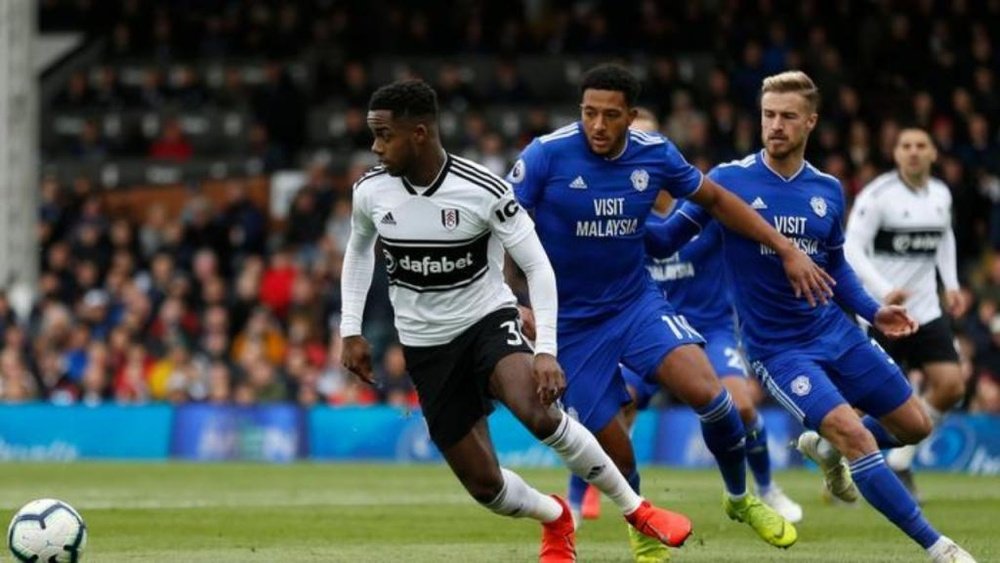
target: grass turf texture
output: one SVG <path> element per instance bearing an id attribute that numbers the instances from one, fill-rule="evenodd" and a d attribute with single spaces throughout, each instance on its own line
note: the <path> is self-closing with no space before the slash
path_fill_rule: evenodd
<path id="1" fill-rule="evenodd" d="M 17 508 L 33 498 L 54 497 L 67 501 L 81 512 L 91 532 L 84 560 L 106 563 L 130 561 L 198 562 L 373 561 L 439 562 L 443 561 L 536 561 L 540 528 L 534 521 L 508 519 L 493 515 L 471 501 L 445 466 L 336 465 L 300 464 L 293 465 L 80 463 L 62 464 L 0 464 L 0 502 L 8 519 Z M 728 521 L 720 506 L 721 481 L 715 472 L 645 468 L 643 475 L 644 492 L 652 501 L 688 514 L 694 522 L 694 534 L 685 547 L 674 551 L 675 562 L 836 561 L 902 562 L 924 560 L 923 552 L 868 506 L 826 506 L 820 499 L 820 476 L 810 471 L 783 472 L 776 476 L 784 490 L 804 505 L 805 519 L 799 526 L 800 542 L 785 552 L 763 544 L 747 526 Z M 960 542 L 981 561 L 1000 561 L 1000 538 L 995 529 L 1000 517 L 1000 478 L 924 473 L 918 475 L 928 517 L 941 531 Z M 587 521 L 577 536 L 580 562 L 630 562 L 624 523 L 606 498 L 601 520 Z M 521 470 L 529 482 L 546 492 L 565 490 L 565 474 L 557 469 Z"/>

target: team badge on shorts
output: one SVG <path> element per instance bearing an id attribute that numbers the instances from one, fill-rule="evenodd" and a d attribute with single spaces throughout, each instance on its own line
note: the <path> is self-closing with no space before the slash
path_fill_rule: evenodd
<path id="1" fill-rule="evenodd" d="M 644 169 L 636 169 L 631 174 L 630 179 L 634 188 L 639 191 L 643 191 L 648 187 L 649 181 L 649 173 Z"/>
<path id="2" fill-rule="evenodd" d="M 791 383 L 791 391 L 796 395 L 801 397 L 807 395 L 811 390 L 811 382 L 807 376 L 802 375 L 795 378 Z"/>
<path id="3" fill-rule="evenodd" d="M 441 216 L 442 223 L 445 228 L 450 231 L 454 230 L 458 226 L 460 221 L 459 210 L 454 208 L 449 208 L 447 209 L 442 209 Z"/>
<path id="4" fill-rule="evenodd" d="M 817 196 L 810 199 L 810 204 L 815 214 L 820 217 L 824 217 L 827 212 L 827 205 L 824 199 Z"/>

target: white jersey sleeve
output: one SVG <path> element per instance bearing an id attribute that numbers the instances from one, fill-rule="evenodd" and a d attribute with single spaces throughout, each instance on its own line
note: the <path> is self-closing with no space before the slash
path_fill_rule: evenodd
<path id="1" fill-rule="evenodd" d="M 864 285 L 881 302 L 894 287 L 878 270 L 871 258 L 871 250 L 881 224 L 881 211 L 878 205 L 878 199 L 870 184 L 864 188 L 856 200 L 847 222 L 845 242 L 845 255 Z"/>
<path id="2" fill-rule="evenodd" d="M 341 298 L 342 306 L 341 337 L 361 335 L 363 313 L 368 292 L 372 279 L 374 264 L 374 248 L 377 232 L 371 216 L 365 190 L 359 189 L 354 190 L 351 226 L 351 233 L 344 256 L 341 277 Z"/>
<path id="3" fill-rule="evenodd" d="M 557 351 L 556 331 L 558 304 L 555 274 L 534 228 L 534 222 L 527 213 L 518 205 L 512 190 L 507 190 L 491 208 L 490 224 L 491 229 L 515 262 L 525 274 L 536 321 L 536 331 L 535 352 L 556 355 Z"/>
<path id="4" fill-rule="evenodd" d="M 510 248 L 518 243 L 530 234 L 534 234 L 534 222 L 518 203 L 512 190 L 507 189 L 492 205 L 489 210 L 489 224 L 492 231 L 505 248 Z"/>

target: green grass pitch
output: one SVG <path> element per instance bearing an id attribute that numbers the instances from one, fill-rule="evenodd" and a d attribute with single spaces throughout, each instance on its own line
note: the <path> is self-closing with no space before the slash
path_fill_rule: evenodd
<path id="1" fill-rule="evenodd" d="M 242 464 L 120 463 L 28 464 L 0 464 L 0 503 L 8 519 L 21 504 L 38 497 L 58 497 L 75 506 L 86 519 L 90 534 L 85 560 L 103 563 L 151 561 L 174 562 L 395 561 L 439 563 L 525 561 L 537 560 L 538 524 L 527 520 L 511 520 L 490 514 L 470 500 L 444 465 L 409 466 L 305 463 L 283 466 Z M 781 472 L 776 477 L 786 491 L 805 506 L 805 521 L 799 525 L 800 541 L 788 551 L 777 550 L 756 539 L 749 527 L 729 521 L 721 510 L 721 483 L 715 472 L 645 468 L 643 484 L 646 497 L 687 514 L 694 520 L 695 534 L 685 547 L 674 551 L 675 562 L 851 561 L 896 562 L 925 560 L 922 551 L 868 506 L 831 506 L 821 503 L 819 474 L 807 471 Z M 938 528 L 964 545 L 982 562 L 1000 560 L 1000 478 L 925 473 L 919 475 L 927 515 Z M 580 562 L 630 562 L 624 525 L 607 499 L 601 520 L 586 522 L 577 537 Z M 564 473 L 554 468 L 520 471 L 532 483 L 545 492 L 565 489 Z"/>

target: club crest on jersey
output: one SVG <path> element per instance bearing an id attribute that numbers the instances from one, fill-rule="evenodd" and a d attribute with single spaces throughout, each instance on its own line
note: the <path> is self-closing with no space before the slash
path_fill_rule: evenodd
<path id="1" fill-rule="evenodd" d="M 630 179 L 634 188 L 639 191 L 643 191 L 648 187 L 649 181 L 649 173 L 644 169 L 636 169 L 631 174 Z"/>
<path id="2" fill-rule="evenodd" d="M 824 199 L 817 196 L 810 199 L 810 204 L 815 214 L 820 217 L 824 217 L 827 212 L 827 205 Z"/>
<path id="3" fill-rule="evenodd" d="M 811 381 L 806 375 L 800 375 L 791 382 L 791 391 L 796 395 L 801 397 L 809 394 L 811 390 Z"/>
<path id="4" fill-rule="evenodd" d="M 454 208 L 441 209 L 441 218 L 442 224 L 447 230 L 452 231 L 459 225 L 460 221 L 459 210 Z"/>

